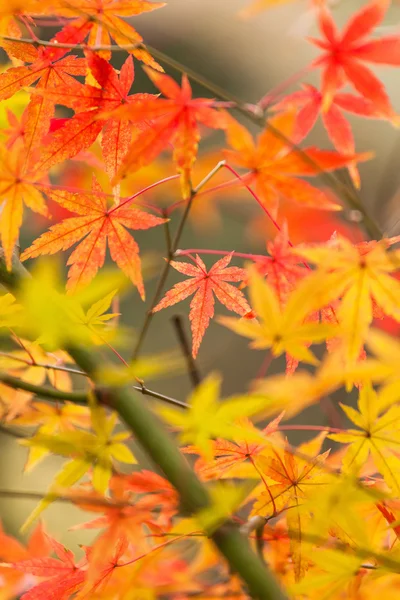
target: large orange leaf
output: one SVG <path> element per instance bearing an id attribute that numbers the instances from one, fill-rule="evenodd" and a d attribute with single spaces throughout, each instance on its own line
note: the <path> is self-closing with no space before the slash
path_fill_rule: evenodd
<path id="1" fill-rule="evenodd" d="M 242 292 L 227 282 L 237 282 L 242 280 L 246 277 L 246 273 L 243 269 L 236 267 L 228 267 L 233 255 L 228 255 L 216 262 L 209 271 L 200 257 L 196 255 L 196 264 L 191 264 L 172 261 L 171 266 L 181 273 L 190 277 L 191 279 L 178 283 L 170 290 L 154 309 L 154 312 L 175 304 L 185 299 L 194 293 L 195 294 L 191 302 L 189 315 L 193 339 L 193 356 L 196 357 L 201 342 L 210 320 L 214 315 L 214 294 L 223 305 L 242 316 L 251 310 Z"/>
<path id="2" fill-rule="evenodd" d="M 22 260 L 48 254 L 53 254 L 69 248 L 77 242 L 82 240 L 71 255 L 67 263 L 70 267 L 68 278 L 67 289 L 71 291 L 90 282 L 105 262 L 107 242 L 111 257 L 136 286 L 142 298 L 144 298 L 144 291 L 138 245 L 128 233 L 126 228 L 135 230 L 146 229 L 162 224 L 165 220 L 131 207 L 129 199 L 122 199 L 118 205 L 109 209 L 107 205 L 107 195 L 103 193 L 98 183 L 94 180 L 92 193 L 74 193 L 64 190 L 49 190 L 47 193 L 51 199 L 80 216 L 66 219 L 50 228 L 50 230 L 35 240 L 31 247 L 25 250 L 21 256 Z"/>
<path id="3" fill-rule="evenodd" d="M 122 105 L 129 105 L 137 103 L 141 106 L 143 101 L 152 96 L 145 94 L 129 95 L 130 89 L 134 80 L 133 58 L 129 56 L 121 68 L 119 76 L 113 67 L 104 59 L 91 52 L 87 52 L 87 60 L 95 85 L 84 85 L 74 80 L 73 84 L 64 85 L 59 83 L 56 87 L 40 92 L 44 98 L 56 104 L 61 104 L 75 110 L 75 116 L 66 120 L 65 124 L 54 132 L 49 133 L 44 140 L 44 148 L 35 167 L 40 170 L 47 171 L 50 167 L 75 156 L 80 152 L 90 147 L 104 128 L 104 134 L 102 142 L 102 150 L 107 172 L 111 178 L 115 175 L 130 145 L 132 134 L 132 125 L 128 122 L 120 122 L 100 115 L 106 111 L 112 111 Z"/>
<path id="4" fill-rule="evenodd" d="M 196 159 L 198 143 L 200 139 L 198 123 L 202 123 L 208 127 L 225 129 L 226 123 L 226 117 L 224 112 L 213 108 L 214 100 L 203 98 L 193 99 L 191 87 L 187 76 L 183 74 L 181 87 L 170 77 L 150 69 L 145 69 L 147 74 L 166 98 L 150 98 L 142 103 L 129 106 L 122 106 L 112 114 L 117 119 L 127 119 L 133 122 L 152 120 L 152 127 L 144 131 L 135 138 L 117 175 L 117 180 L 150 163 L 172 142 L 174 150 L 174 159 L 182 176 L 182 184 L 184 195 L 189 196 L 191 188 L 190 184 L 191 170 Z"/>
<path id="5" fill-rule="evenodd" d="M 274 117 L 268 122 L 274 129 L 279 131 L 281 135 L 276 135 L 268 125 L 259 136 L 256 144 L 246 128 L 233 119 L 229 120 L 227 131 L 228 142 L 232 149 L 225 151 L 226 158 L 241 167 L 250 170 L 242 178 L 242 183 L 255 184 L 257 194 L 263 204 L 275 215 L 278 209 L 280 197 L 287 198 L 306 207 L 314 207 L 326 210 L 341 210 L 340 206 L 336 203 L 322 190 L 315 187 L 299 177 L 315 177 L 326 171 L 330 171 L 355 164 L 359 161 L 368 159 L 371 155 L 365 154 L 341 154 L 316 148 L 306 148 L 301 151 L 293 150 L 290 146 L 290 141 L 293 137 L 295 124 L 295 113 L 291 111 Z"/>

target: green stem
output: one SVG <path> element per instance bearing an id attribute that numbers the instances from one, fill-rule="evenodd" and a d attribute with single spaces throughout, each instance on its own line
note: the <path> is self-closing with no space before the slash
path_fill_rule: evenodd
<path id="1" fill-rule="evenodd" d="M 35 385 L 16 377 L 0 372 L 0 382 L 9 387 L 29 392 L 41 397 L 56 400 L 69 401 L 78 404 L 87 404 L 88 396 L 86 392 L 70 392 L 59 390 L 46 386 Z"/>

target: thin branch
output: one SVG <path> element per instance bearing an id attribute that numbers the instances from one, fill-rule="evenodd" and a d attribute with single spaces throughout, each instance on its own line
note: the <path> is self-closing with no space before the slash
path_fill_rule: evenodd
<path id="1" fill-rule="evenodd" d="M 25 500 L 33 500 L 38 501 L 49 498 L 54 502 L 72 503 L 77 504 L 79 503 L 89 505 L 103 506 L 106 508 L 121 508 L 135 506 L 135 502 L 119 501 L 109 501 L 105 498 L 93 498 L 86 495 L 57 495 L 56 493 L 42 492 L 36 492 L 20 490 L 4 490 L 0 489 L 0 498 L 15 498 Z"/>
<path id="2" fill-rule="evenodd" d="M 182 317 L 179 315 L 173 315 L 172 320 L 176 333 L 182 352 L 187 364 L 187 368 L 189 377 L 191 381 L 193 387 L 195 388 L 199 385 L 201 381 L 201 377 L 198 369 L 194 359 L 192 355 L 190 345 L 187 338 L 184 327 Z"/>
<path id="3" fill-rule="evenodd" d="M 23 38 L 18 38 L 10 36 L 0 36 L 0 39 L 11 42 L 18 43 L 25 43 L 36 47 L 43 46 L 41 47 L 59 48 L 73 50 L 90 50 L 94 52 L 104 51 L 119 52 L 127 51 L 128 52 L 145 47 L 141 42 L 124 46 L 114 45 L 99 45 L 91 46 L 87 44 L 78 44 L 53 42 L 39 39 Z"/>
<path id="4" fill-rule="evenodd" d="M 140 385 L 134 385 L 131 387 L 142 394 L 142 395 L 149 396 L 175 406 L 185 409 L 189 408 L 188 404 L 182 401 L 147 388 L 144 383 Z M 56 370 L 88 377 L 87 373 L 81 370 L 54 365 L 38 363 L 31 364 L 31 362 L 20 357 L 16 357 L 12 355 L 2 352 L 0 352 L 0 356 L 4 356 L 32 367 L 38 367 L 47 369 Z M 39 396 L 44 395 L 47 399 L 68 400 L 63 392 L 63 397 L 56 398 L 47 394 L 46 396 L 41 392 L 51 390 L 53 388 L 41 387 L 37 386 L 35 393 Z M 3 381 L 4 384 L 17 389 L 25 389 L 20 385 L 21 379 L 14 377 L 7 382 Z M 32 389 L 25 391 L 33 391 Z M 12 376 L 6 376 L 9 378 Z"/>
<path id="5" fill-rule="evenodd" d="M 184 212 L 182 216 L 175 236 L 172 242 L 171 251 L 172 256 L 168 258 L 158 281 L 157 287 L 148 310 L 140 332 L 138 338 L 136 345 L 133 352 L 132 359 L 135 360 L 138 356 L 145 339 L 148 330 L 154 315 L 153 310 L 157 304 L 160 298 L 166 281 L 168 276 L 171 261 L 174 254 L 178 248 L 179 244 L 193 201 L 197 194 L 221 168 L 225 166 L 225 161 L 220 161 L 192 191 Z"/>

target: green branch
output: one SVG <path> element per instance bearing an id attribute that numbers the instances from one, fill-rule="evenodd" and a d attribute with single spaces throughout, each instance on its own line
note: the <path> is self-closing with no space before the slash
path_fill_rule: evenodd
<path id="1" fill-rule="evenodd" d="M 88 400 L 88 394 L 85 392 L 68 392 L 45 386 L 36 385 L 23 380 L 21 378 L 6 374 L 7 373 L 0 372 L 0 382 L 11 388 L 17 389 L 32 393 L 38 396 L 54 400 L 69 401 L 78 404 L 87 404 Z"/>
<path id="2" fill-rule="evenodd" d="M 128 387 L 105 387 L 99 382 L 100 401 L 115 410 L 131 430 L 135 437 L 152 460 L 161 470 L 180 495 L 181 503 L 185 510 L 194 515 L 205 509 L 212 509 L 212 503 L 207 488 L 198 478 L 166 429 L 152 412 L 143 403 L 137 393 Z M 237 524 L 229 518 L 209 536 L 227 561 L 231 571 L 238 574 L 246 585 L 252 598 L 260 600 L 284 600 L 285 596 L 273 575 L 252 550 L 248 539 L 240 533 Z M 77 345 L 64 348 L 74 360 L 79 368 L 86 372 L 96 385 L 96 375 L 106 366 L 100 355 L 93 349 L 89 350 Z M 4 257 L 0 255 L 0 282 L 18 297 L 19 293 L 19 284 L 29 275 L 22 265 L 15 262 L 15 268 L 8 274 L 4 262 Z"/>

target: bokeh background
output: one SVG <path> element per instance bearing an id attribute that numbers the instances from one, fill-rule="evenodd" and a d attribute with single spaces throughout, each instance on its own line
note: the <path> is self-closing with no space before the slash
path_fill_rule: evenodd
<path id="1" fill-rule="evenodd" d="M 239 12 L 249 4 L 246 0 L 169 0 L 165 8 L 136 18 L 132 22 L 149 45 L 161 50 L 246 102 L 255 103 L 266 94 L 304 69 L 316 54 L 316 49 L 304 38 L 318 33 L 309 3 L 298 0 L 271 9 L 249 19 L 240 18 Z M 229 191 L 222 194 L 206 194 L 197 199 L 181 242 L 181 248 L 204 248 L 264 253 L 266 241 L 276 234 L 246 192 Z M 354 131 L 358 152 L 372 151 L 376 158 L 361 165 L 362 187 L 360 193 L 361 200 L 388 235 L 400 234 L 400 132 L 388 123 L 349 117 Z M 223 394 L 228 395 L 246 390 L 265 360 L 265 353 L 248 350 L 246 341 L 212 322 L 201 347 L 197 364 L 202 376 L 216 369 L 224 375 Z M 0 489 L 44 491 L 64 460 L 49 457 L 29 474 L 22 475 L 27 450 L 19 446 L 14 439 L 0 433 L 1 468 L 0 473 Z M 165 253 L 165 242 L 162 228 L 135 233 L 147 265 L 148 278 L 146 282 L 147 303 L 143 304 L 134 293 L 127 294 L 121 301 L 122 322 L 131 327 L 134 341 L 134 329 L 139 329 L 154 291 Z M 327 239 L 335 228 L 349 228 L 355 215 L 345 209 L 340 221 L 334 222 L 328 214 L 297 210 L 296 205 L 288 205 L 289 233 L 294 242 Z M 189 334 L 189 300 L 182 304 L 157 314 L 154 318 L 144 348 L 144 354 L 177 349 L 177 339 L 171 320 L 174 314 L 183 314 L 186 330 Z M 65 544 L 77 549 L 77 543 L 89 543 L 92 533 L 66 531 L 69 527 L 85 519 L 81 512 L 65 504 L 53 504 L 43 516 L 48 529 Z M 0 512 L 5 528 L 15 535 L 36 502 L 17 498 L 0 500 Z M 170 157 L 166 156 L 124 183 L 126 195 L 130 194 L 163 177 L 175 174 Z M 195 184 L 221 159 L 222 135 L 205 133 L 194 177 Z M 150 387 L 184 401 L 190 391 L 190 380 L 183 371 L 170 377 L 148 382 Z M 378 72 L 390 95 L 396 111 L 400 111 L 400 70 L 382 67 Z M 90 186 L 89 172 L 76 161 L 71 161 L 64 171 L 54 175 L 70 185 Z M 21 246 L 25 247 L 49 225 L 26 210 Z M 168 205 L 179 200 L 179 185 L 175 182 L 159 188 L 154 195 L 146 195 L 146 201 Z M 338 24 L 343 24 L 353 12 L 366 3 L 356 0 L 341 0 L 334 9 Z M 394 33 L 400 29 L 400 7 L 394 4 L 378 33 Z M 326 422 L 328 406 L 309 409 L 299 418 L 309 424 Z M 326 148 L 331 147 L 323 128 L 319 123 L 305 144 Z M 137 75 L 133 91 L 153 91 L 143 74 L 139 63 L 135 61 Z M 284 369 L 284 361 L 275 360 L 269 368 L 269 374 Z M 318 72 L 305 75 L 302 81 L 318 84 Z M 230 175 L 220 173 L 209 187 L 229 179 Z M 277 96 L 297 89 L 297 84 L 288 84 Z M 171 271 L 167 288 L 181 279 Z M 180 216 L 179 210 L 172 216 L 171 227 L 173 231 Z M 208 92 L 194 84 L 195 94 L 209 96 Z M 296 444 L 303 437 L 295 432 L 290 439 Z M 204 259 L 209 266 L 217 259 L 207 255 Z M 4 106 L 0 105 L 0 117 L 4 128 Z M 120 67 L 122 54 L 115 56 L 115 65 Z M 123 348 L 120 353 L 129 358 L 130 348 Z M 54 205 L 55 219 L 64 216 Z M 50 33 L 43 30 L 38 37 L 46 38 Z M 218 305 L 216 314 L 224 314 L 224 309 Z M 243 120 L 252 131 L 257 130 Z"/>

